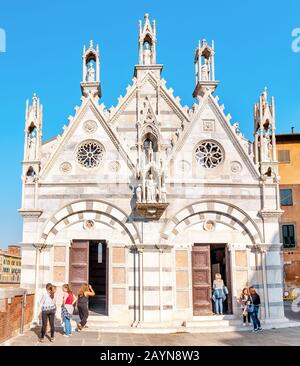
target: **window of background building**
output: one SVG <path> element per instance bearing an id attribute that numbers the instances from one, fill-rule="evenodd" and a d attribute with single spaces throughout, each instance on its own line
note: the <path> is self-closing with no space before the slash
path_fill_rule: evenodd
<path id="1" fill-rule="evenodd" d="M 291 249 L 296 247 L 295 234 L 295 229 L 294 224 L 286 224 L 282 225 L 282 232 L 283 248 L 286 248 Z"/>
<path id="2" fill-rule="evenodd" d="M 279 163 L 290 163 L 290 151 L 288 150 L 279 150 L 278 153 L 278 159 Z"/>
<path id="3" fill-rule="evenodd" d="M 280 189 L 280 196 L 281 206 L 289 206 L 293 205 L 293 193 L 292 189 Z"/>

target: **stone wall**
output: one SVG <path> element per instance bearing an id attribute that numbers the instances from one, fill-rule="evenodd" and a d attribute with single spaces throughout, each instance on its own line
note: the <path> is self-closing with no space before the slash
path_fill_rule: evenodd
<path id="1" fill-rule="evenodd" d="M 34 303 L 34 293 L 31 291 L 19 288 L 18 289 L 10 288 L 5 289 L 0 289 L 0 343 L 5 341 L 21 332 L 22 328 L 24 329 L 28 328 L 33 319 Z M 22 307 L 24 312 L 22 317 Z"/>

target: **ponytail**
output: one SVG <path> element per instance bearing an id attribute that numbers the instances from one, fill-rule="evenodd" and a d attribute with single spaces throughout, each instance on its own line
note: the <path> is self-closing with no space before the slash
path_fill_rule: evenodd
<path id="1" fill-rule="evenodd" d="M 49 292 L 50 298 L 53 299 L 54 297 L 54 290 L 53 286 L 49 286 L 48 290 Z"/>

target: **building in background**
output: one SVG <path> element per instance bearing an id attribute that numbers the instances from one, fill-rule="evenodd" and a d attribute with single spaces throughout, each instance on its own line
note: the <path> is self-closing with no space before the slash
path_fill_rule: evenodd
<path id="1" fill-rule="evenodd" d="M 7 250 L 0 250 L 0 287 L 14 286 L 19 286 L 20 282 L 21 266 L 21 254 L 20 247 L 16 245 L 10 245 Z"/>
<path id="2" fill-rule="evenodd" d="M 279 165 L 280 185 L 281 208 L 285 211 L 280 220 L 281 234 L 281 240 L 283 244 L 284 262 L 284 277 L 286 289 L 290 289 L 294 287 L 300 287 L 300 251 L 299 247 L 300 237 L 300 133 L 295 133 L 293 128 L 292 133 L 286 134 L 280 134 L 276 136 L 277 144 L 277 149 Z"/>

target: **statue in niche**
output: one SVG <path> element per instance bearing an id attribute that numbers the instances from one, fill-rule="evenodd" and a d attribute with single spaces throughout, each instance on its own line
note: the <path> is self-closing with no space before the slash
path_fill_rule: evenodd
<path id="1" fill-rule="evenodd" d="M 209 61 L 206 57 L 204 63 L 201 67 L 201 81 L 209 81 Z"/>
<path id="2" fill-rule="evenodd" d="M 35 131 L 33 131 L 29 134 L 28 149 L 28 160 L 31 161 L 35 160 L 36 146 L 36 140 Z"/>
<path id="3" fill-rule="evenodd" d="M 152 162 L 153 160 L 153 152 L 152 141 L 150 141 L 148 147 L 147 154 L 148 162 Z"/>
<path id="4" fill-rule="evenodd" d="M 147 202 L 156 202 L 156 184 L 153 179 L 153 175 L 151 174 L 149 174 L 149 178 L 146 181 L 146 196 Z"/>
<path id="5" fill-rule="evenodd" d="M 136 189 L 136 192 L 137 202 L 142 202 L 142 190 L 141 185 L 140 183 Z"/>
<path id="6" fill-rule="evenodd" d="M 90 61 L 88 72 L 87 78 L 88 80 L 86 81 L 90 82 L 94 82 L 95 80 L 95 71 L 93 65 L 92 61 L 91 63 Z"/>
<path id="7" fill-rule="evenodd" d="M 271 159 L 270 152 L 271 148 L 271 144 L 270 137 L 268 134 L 263 137 L 262 146 L 262 153 L 264 161 L 270 161 Z"/>
<path id="8" fill-rule="evenodd" d="M 144 65 L 150 65 L 151 63 L 151 47 L 149 43 L 150 42 L 145 42 L 144 44 L 143 57 L 143 61 Z"/>

